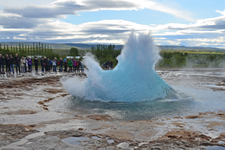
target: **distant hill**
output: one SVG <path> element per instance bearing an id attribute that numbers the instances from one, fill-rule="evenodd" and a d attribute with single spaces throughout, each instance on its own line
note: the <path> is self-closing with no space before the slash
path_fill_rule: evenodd
<path id="1" fill-rule="evenodd" d="M 98 44 L 88 44 L 74 43 L 64 43 L 64 45 L 68 45 L 72 47 L 77 47 L 79 49 L 91 49 L 92 47 L 93 45 L 93 47 L 97 47 Z M 123 48 L 123 45 L 115 45 L 115 49 L 117 49 L 118 50 Z"/>
<path id="2" fill-rule="evenodd" d="M 193 47 L 179 46 L 175 46 L 165 45 L 161 46 L 161 45 L 157 47 L 161 48 L 159 49 L 163 51 L 163 50 L 167 50 L 167 51 L 169 50 L 174 51 L 178 50 L 176 51 L 183 51 L 181 50 L 186 51 L 203 51 L 218 52 L 225 52 L 225 49 L 216 48 L 206 47 Z"/>
<path id="3" fill-rule="evenodd" d="M 225 52 L 225 49 L 216 48 L 206 47 L 190 47 L 182 46 L 164 45 L 158 45 L 158 46 L 162 51 L 166 50 L 167 51 L 198 51 L 215 52 Z M 53 49 L 64 50 L 68 50 L 72 47 L 76 47 L 81 50 L 90 49 L 91 49 L 92 45 L 93 47 L 97 47 L 98 44 L 92 44 L 74 43 L 43 43 L 45 44 Z M 2 45 L 17 46 L 19 45 L 19 42 L 0 42 Z M 26 45 L 32 46 L 33 44 L 33 42 L 20 42 L 22 45 L 22 43 Z M 115 45 L 115 49 L 119 50 L 123 48 L 123 45 Z"/>

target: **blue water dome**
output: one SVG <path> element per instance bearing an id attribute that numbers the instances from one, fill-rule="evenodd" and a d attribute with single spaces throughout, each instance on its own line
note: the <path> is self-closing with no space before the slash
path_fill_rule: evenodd
<path id="1" fill-rule="evenodd" d="M 63 83 L 64 86 L 70 94 L 79 97 L 81 97 L 87 100 L 100 100 L 104 101 L 125 102 L 133 102 L 150 101 L 158 99 L 163 99 L 167 98 L 172 99 L 179 97 L 174 89 L 163 80 L 160 77 L 155 70 L 155 66 L 156 62 L 160 59 L 159 52 L 158 48 L 154 44 L 151 34 L 137 34 L 133 32 L 130 36 L 121 52 L 121 54 L 117 57 L 118 61 L 118 65 L 112 70 L 104 71 L 100 66 L 97 60 L 92 54 L 88 53 L 84 56 L 83 62 L 88 69 L 89 70 L 84 70 L 88 78 L 82 79 L 78 77 L 71 78 L 67 80 Z"/>

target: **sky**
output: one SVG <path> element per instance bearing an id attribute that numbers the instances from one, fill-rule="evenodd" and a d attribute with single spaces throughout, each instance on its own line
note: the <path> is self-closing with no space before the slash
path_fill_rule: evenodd
<path id="1" fill-rule="evenodd" d="M 150 33 L 154 38 L 155 44 L 160 45 L 167 45 L 190 46 L 225 48 L 225 0 L 136 0 L 6 0 L 0 0 L 0 42 L 34 42 L 57 43 L 85 43 L 118 44 L 124 44 L 132 32 L 138 33 Z"/>

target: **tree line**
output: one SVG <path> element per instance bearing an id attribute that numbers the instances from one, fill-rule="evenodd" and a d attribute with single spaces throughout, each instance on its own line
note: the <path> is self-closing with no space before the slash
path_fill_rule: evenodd
<path id="1" fill-rule="evenodd" d="M 186 67 L 225 67 L 225 54 L 207 54 L 195 53 L 179 52 L 173 51 L 175 52 L 161 51 L 160 53 L 161 59 L 157 62 L 156 67 L 161 68 L 170 68 L 179 67 L 177 68 Z M 20 57 L 25 56 L 39 56 L 43 57 L 45 56 L 50 59 L 53 59 L 55 56 L 58 60 L 61 57 L 65 59 L 66 55 L 61 55 L 57 53 L 54 53 L 51 47 L 43 43 L 38 42 L 40 43 L 35 43 L 29 44 L 19 43 L 16 46 L 8 45 L 0 43 L 0 52 L 4 57 L 6 53 L 7 54 L 12 54 L 15 56 L 16 52 Z M 118 62 L 116 58 L 121 53 L 121 49 L 115 49 L 115 45 L 102 45 L 100 44 L 96 46 L 92 46 L 91 51 L 92 55 L 93 53 L 99 61 L 100 65 L 108 61 L 112 61 L 114 66 L 116 66 Z M 76 48 L 72 47 L 70 50 L 70 56 L 76 56 L 80 55 L 81 51 L 83 52 L 83 50 L 79 50 Z M 81 57 L 80 61 L 83 58 Z"/>
<path id="2" fill-rule="evenodd" d="M 175 68 L 190 67 L 188 68 L 197 67 L 202 68 L 207 67 L 218 68 L 225 67 L 225 54 L 214 54 L 194 53 L 180 52 L 172 51 L 174 52 L 160 51 L 160 53 L 161 59 L 157 62 L 156 67 L 159 68 Z M 97 47 L 93 47 L 92 46 L 91 51 L 96 57 L 99 61 L 101 65 L 109 60 L 113 61 L 114 66 L 116 66 L 118 62 L 116 58 L 121 52 L 121 50 L 115 50 L 115 46 L 113 45 L 97 45 Z"/>
<path id="3" fill-rule="evenodd" d="M 177 52 L 167 52 L 161 51 L 160 54 L 161 58 L 162 57 L 157 64 L 156 67 L 163 68 L 170 68 L 179 67 L 177 68 L 186 67 L 208 67 L 216 68 L 225 67 L 225 54 L 207 54 L 195 53 Z"/>
<path id="4" fill-rule="evenodd" d="M 96 57 L 99 61 L 101 65 L 106 62 L 110 60 L 111 61 L 112 61 L 114 66 L 116 66 L 118 62 L 116 58 L 117 58 L 118 54 L 119 56 L 121 52 L 121 49 L 117 50 L 116 48 L 115 50 L 115 45 L 104 45 L 98 44 L 100 45 L 94 46 L 96 47 L 92 46 L 91 51 Z"/>
<path id="5" fill-rule="evenodd" d="M 41 42 L 37 43 L 33 43 L 32 45 L 28 45 L 23 43 L 17 43 L 19 44 L 15 46 L 3 44 L 0 43 L 0 53 L 4 55 L 3 56 L 6 54 L 11 54 L 15 55 L 16 53 L 20 56 L 45 56 L 51 59 L 53 59 L 55 57 L 59 58 L 61 56 L 58 54 L 53 52 L 52 48 L 49 46 L 43 43 L 39 43 Z"/>

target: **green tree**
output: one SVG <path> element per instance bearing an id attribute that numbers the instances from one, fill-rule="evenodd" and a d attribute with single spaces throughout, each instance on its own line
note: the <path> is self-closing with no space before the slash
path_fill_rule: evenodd
<path id="1" fill-rule="evenodd" d="M 21 51 L 21 44 L 19 42 L 19 51 Z"/>
<path id="2" fill-rule="evenodd" d="M 39 53 L 38 43 L 36 43 L 36 55 L 40 54 Z"/>
<path id="3" fill-rule="evenodd" d="M 45 43 L 45 53 L 47 53 L 47 47 Z"/>
<path id="4" fill-rule="evenodd" d="M 42 42 L 41 46 L 42 44 L 42 56 L 44 53 L 44 47 Z"/>
<path id="5" fill-rule="evenodd" d="M 72 47 L 70 50 L 70 55 L 74 56 L 78 56 L 79 54 L 79 52 L 77 48 Z"/>
<path id="6" fill-rule="evenodd" d="M 32 55 L 30 52 L 29 46 L 28 44 L 27 49 L 28 55 Z"/>
<path id="7" fill-rule="evenodd" d="M 16 45 L 16 53 L 18 53 L 18 47 Z"/>
<path id="8" fill-rule="evenodd" d="M 24 52 L 24 44 L 22 42 L 22 49 Z"/>

